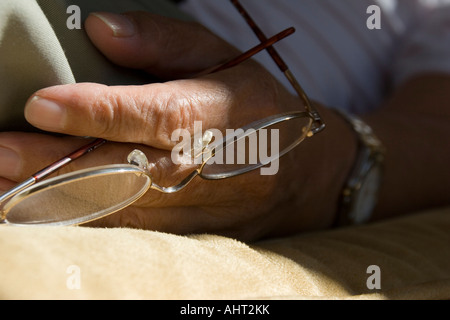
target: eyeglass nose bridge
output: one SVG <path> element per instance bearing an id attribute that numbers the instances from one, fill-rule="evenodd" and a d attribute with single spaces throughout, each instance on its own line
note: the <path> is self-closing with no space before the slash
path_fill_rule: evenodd
<path id="1" fill-rule="evenodd" d="M 167 194 L 175 193 L 181 190 L 187 186 L 201 171 L 197 169 L 192 172 L 184 179 L 178 184 L 174 186 L 168 187 L 163 187 L 153 182 L 153 180 L 149 171 L 149 163 L 148 159 L 145 154 L 141 151 L 136 149 L 129 154 L 127 158 L 129 164 L 138 166 L 140 168 L 146 171 L 146 174 L 151 178 L 152 182 L 150 188 L 157 191 Z"/>
<path id="2" fill-rule="evenodd" d="M 167 187 L 162 187 L 156 184 L 157 183 L 152 183 L 151 188 L 152 189 L 166 194 L 170 194 L 178 192 L 186 187 L 200 172 L 198 169 L 190 173 L 185 179 L 175 186 Z"/>

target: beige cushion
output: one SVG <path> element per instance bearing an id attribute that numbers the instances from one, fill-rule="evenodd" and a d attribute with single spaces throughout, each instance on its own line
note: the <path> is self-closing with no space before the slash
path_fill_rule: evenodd
<path id="1" fill-rule="evenodd" d="M 250 244 L 245 244 L 235 240 L 213 235 L 180 236 L 149 231 L 125 229 L 98 229 L 79 227 L 5 227 L 0 230 L 0 251 L 2 255 L 0 262 L 0 299 L 7 299 L 450 299 L 450 208 L 420 214 L 366 226 L 308 234 Z M 367 281 L 372 274 L 367 272 L 368 267 L 373 265 L 380 267 L 380 289 L 368 290 Z"/>

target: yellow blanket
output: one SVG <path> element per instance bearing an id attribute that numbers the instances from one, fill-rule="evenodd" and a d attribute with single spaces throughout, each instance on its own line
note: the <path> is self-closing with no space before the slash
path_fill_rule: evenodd
<path id="1" fill-rule="evenodd" d="M 450 299 L 450 208 L 437 210 L 371 225 L 301 235 L 249 244 L 214 235 L 179 236 L 148 231 L 125 229 L 99 229 L 80 227 L 3 227 L 0 233 L 0 299 L 7 299 Z"/>

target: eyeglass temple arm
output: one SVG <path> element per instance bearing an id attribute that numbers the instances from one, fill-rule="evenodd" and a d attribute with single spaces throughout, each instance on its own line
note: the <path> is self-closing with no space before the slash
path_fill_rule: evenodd
<path id="1" fill-rule="evenodd" d="M 296 91 L 305 104 L 307 109 L 313 116 L 316 124 L 312 131 L 313 134 L 317 133 L 324 129 L 325 125 L 320 115 L 311 102 L 301 86 L 295 77 L 289 69 L 287 65 L 272 45 L 266 48 L 266 49 L 272 58 L 279 68 L 285 75 L 288 80 Z M 260 41 L 264 42 L 268 39 L 265 35 L 238 0 L 230 0 L 232 3 L 243 17 Z"/>
<path id="2" fill-rule="evenodd" d="M 230 60 L 213 67 L 207 69 L 201 72 L 196 74 L 193 78 L 198 77 L 217 72 L 230 68 L 239 64 L 249 59 L 253 56 L 265 49 L 267 49 L 277 42 L 289 36 L 295 32 L 295 29 L 292 27 L 290 27 L 277 34 L 270 38 L 263 41 L 258 45 Z"/>
<path id="3" fill-rule="evenodd" d="M 3 203 L 11 198 L 23 190 L 29 187 L 65 166 L 71 162 L 92 151 L 104 144 L 107 141 L 103 139 L 97 139 L 90 143 L 85 145 L 73 152 L 67 155 L 61 159 L 56 161 L 50 165 L 32 175 L 31 177 L 15 186 L 14 188 L 8 191 L 0 196 L 0 209 Z M 0 216 L 0 220 L 5 218 Z"/>

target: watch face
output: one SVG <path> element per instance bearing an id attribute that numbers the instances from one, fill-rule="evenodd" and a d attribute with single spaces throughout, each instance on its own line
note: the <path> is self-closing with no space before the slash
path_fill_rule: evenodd
<path id="1" fill-rule="evenodd" d="M 353 218 L 355 224 L 365 223 L 370 217 L 374 207 L 377 201 L 378 191 L 380 183 L 381 173 L 381 167 L 372 167 L 367 174 L 360 187 L 357 193 L 355 201 L 354 214 Z"/>

